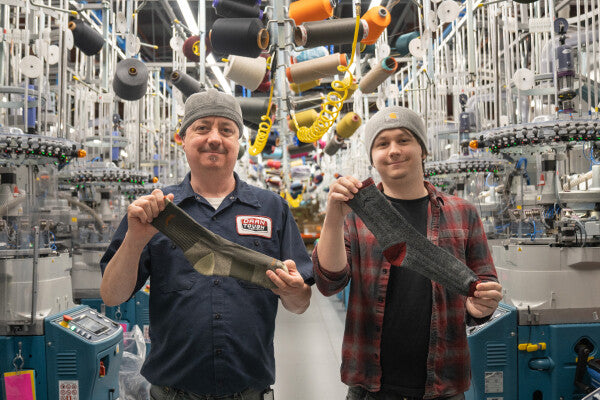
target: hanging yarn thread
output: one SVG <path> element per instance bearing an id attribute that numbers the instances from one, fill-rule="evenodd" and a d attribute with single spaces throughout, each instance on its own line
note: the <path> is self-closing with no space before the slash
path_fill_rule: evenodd
<path id="1" fill-rule="evenodd" d="M 146 94 L 149 73 L 146 65 L 141 60 L 130 58 L 122 60 L 117 63 L 112 85 L 115 94 L 124 100 L 132 101 L 141 99 Z"/>
<path id="2" fill-rule="evenodd" d="M 252 58 L 239 56 L 231 56 L 224 70 L 224 74 L 226 78 L 234 81 L 252 91 L 256 90 L 263 81 L 265 74 L 267 71 L 267 60 L 263 57 Z"/>
<path id="3" fill-rule="evenodd" d="M 353 76 L 349 70 L 354 60 L 360 22 L 360 6 L 356 5 L 356 23 L 354 37 L 352 44 L 351 60 L 348 66 L 340 65 L 336 68 L 343 74 L 347 73 L 349 78 L 347 82 L 336 80 L 331 84 L 334 91 L 328 93 L 319 116 L 316 121 L 312 124 L 310 128 L 298 126 L 294 113 L 291 114 L 297 129 L 297 136 L 300 141 L 307 143 L 313 142 L 321 138 L 335 122 L 343 105 L 343 101 L 348 97 L 348 89 L 353 80 Z"/>
<path id="4" fill-rule="evenodd" d="M 196 80 L 188 75 L 180 71 L 175 70 L 171 74 L 171 81 L 175 86 L 176 88 L 180 90 L 185 97 L 188 97 L 195 93 L 202 91 L 202 87 L 200 83 Z"/>
<path id="5" fill-rule="evenodd" d="M 335 53 L 334 54 L 295 64 L 293 64 L 289 67 L 286 68 L 286 75 L 290 83 L 303 83 L 326 77 L 332 76 L 338 73 L 338 66 L 347 66 L 347 61 L 346 54 Z"/>
<path id="6" fill-rule="evenodd" d="M 74 45 L 82 51 L 85 55 L 91 56 L 100 52 L 104 44 L 104 40 L 101 34 L 95 30 L 88 24 L 82 20 L 79 19 L 68 22 L 68 29 L 72 32 Z"/>
<path id="7" fill-rule="evenodd" d="M 259 56 L 263 50 L 267 49 L 269 42 L 269 32 L 264 26 L 261 20 L 256 18 L 222 18 L 215 21 L 209 35 L 212 47 L 214 52 L 221 54 L 237 55 L 246 57 L 255 58 Z"/>
<path id="8" fill-rule="evenodd" d="M 311 48 L 326 45 L 338 45 L 351 44 L 353 41 L 356 22 L 354 18 L 343 18 L 330 20 L 307 22 L 295 28 L 294 35 L 294 41 L 297 46 L 302 46 L 306 48 Z M 368 35 L 369 27 L 367 21 L 361 20 L 359 25 L 358 38 L 359 41 L 363 39 Z"/>
<path id="9" fill-rule="evenodd" d="M 314 108 L 322 105 L 323 101 L 326 97 L 321 93 L 316 94 L 308 96 L 303 96 L 295 97 L 291 100 L 292 108 L 297 112 Z M 310 125 L 315 121 L 311 121 Z"/>
<path id="10" fill-rule="evenodd" d="M 386 57 L 380 62 L 375 65 L 361 80 L 359 84 L 360 90 L 365 94 L 371 93 L 375 91 L 379 85 L 383 82 L 395 72 L 398 66 L 396 60 L 392 57 Z"/>
<path id="11" fill-rule="evenodd" d="M 340 138 L 347 139 L 351 137 L 356 131 L 362 123 L 362 119 L 357 113 L 353 112 L 349 112 L 337 123 L 336 128 L 336 133 Z"/>
<path id="12" fill-rule="evenodd" d="M 374 44 L 384 31 L 391 22 L 391 15 L 385 7 L 381 6 L 377 6 L 370 9 L 361 18 L 368 22 L 369 30 L 367 37 L 362 40 L 361 39 L 361 43 L 369 45 L 370 44 Z"/>
<path id="13" fill-rule="evenodd" d="M 257 4 L 252 5 L 250 4 L 246 4 L 237 0 L 214 0 L 212 5 L 215 10 L 217 15 L 227 18 L 257 18 L 262 19 L 263 15 L 263 12 Z"/>
<path id="14" fill-rule="evenodd" d="M 333 16 L 334 0 L 299 0 L 290 4 L 289 9 L 289 17 L 294 20 L 296 25 L 298 26 L 305 22 L 322 20 Z"/>

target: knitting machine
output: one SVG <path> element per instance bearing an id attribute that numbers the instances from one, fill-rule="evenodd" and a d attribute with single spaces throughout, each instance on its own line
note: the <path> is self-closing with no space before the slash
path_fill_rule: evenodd
<path id="1" fill-rule="evenodd" d="M 119 347 L 122 340 L 121 327 L 96 313 L 89 315 L 89 308 L 75 307 L 72 297 L 71 272 L 72 263 L 71 236 L 74 228 L 71 209 L 67 201 L 59 195 L 56 170 L 55 166 L 62 167 L 83 154 L 77 143 L 64 139 L 23 133 L 18 127 L 0 130 L 0 145 L 3 149 L 0 170 L 0 347 L 0 366 L 3 378 L 0 382 L 0 398 L 7 396 L 23 396 L 27 387 L 40 399 L 58 399 L 67 394 L 93 399 L 111 397 L 118 398 L 118 371 L 121 357 Z"/>

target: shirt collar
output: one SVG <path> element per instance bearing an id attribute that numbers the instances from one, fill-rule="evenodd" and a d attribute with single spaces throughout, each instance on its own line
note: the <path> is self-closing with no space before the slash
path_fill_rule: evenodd
<path id="1" fill-rule="evenodd" d="M 424 185 L 427 190 L 431 204 L 432 204 L 437 207 L 444 205 L 444 201 L 442 193 L 435 188 L 429 181 L 424 181 Z M 377 186 L 380 191 L 383 191 L 383 186 L 381 181 Z"/>
<path id="2" fill-rule="evenodd" d="M 260 204 L 250 185 L 240 179 L 237 173 L 233 172 L 236 183 L 235 188 L 227 197 L 233 197 L 232 201 L 238 200 L 243 203 L 258 208 Z M 178 205 L 186 199 L 196 197 L 197 195 L 194 191 L 191 185 L 191 172 L 188 172 L 183 180 L 180 184 L 175 186 L 171 192 L 174 194 L 174 203 Z"/>

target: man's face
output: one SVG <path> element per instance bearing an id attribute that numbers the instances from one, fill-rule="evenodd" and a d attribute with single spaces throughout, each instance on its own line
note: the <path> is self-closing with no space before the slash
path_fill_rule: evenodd
<path id="1" fill-rule="evenodd" d="M 373 165 L 384 180 L 404 179 L 408 178 L 411 180 L 418 177 L 423 178 L 422 162 L 425 157 L 418 141 L 409 131 L 404 128 L 396 128 L 382 131 L 375 139 L 371 151 Z"/>
<path id="2" fill-rule="evenodd" d="M 237 160 L 239 145 L 238 139 L 240 134 L 237 125 L 231 120 L 224 117 L 211 116 L 198 119 L 187 128 L 183 141 L 183 148 L 191 169 L 224 169 L 233 171 L 235 164 Z"/>

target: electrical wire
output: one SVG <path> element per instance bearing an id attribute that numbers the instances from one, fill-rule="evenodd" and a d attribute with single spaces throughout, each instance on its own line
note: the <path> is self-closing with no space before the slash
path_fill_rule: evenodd
<path id="1" fill-rule="evenodd" d="M 300 127 L 295 117 L 295 113 L 290 113 L 297 130 L 297 136 L 300 141 L 306 143 L 311 143 L 316 141 L 323 137 L 335 122 L 341 110 L 344 101 L 348 96 L 348 91 L 353 82 L 353 76 L 350 70 L 354 60 L 360 23 L 360 5 L 356 5 L 356 22 L 352 48 L 351 59 L 347 66 L 340 65 L 336 68 L 342 73 L 348 73 L 342 81 L 336 80 L 331 83 L 332 91 L 327 94 L 318 118 L 310 127 Z"/>

